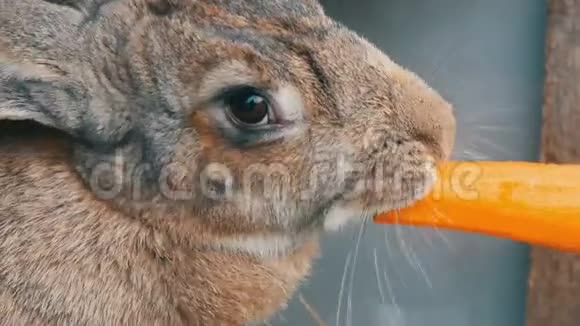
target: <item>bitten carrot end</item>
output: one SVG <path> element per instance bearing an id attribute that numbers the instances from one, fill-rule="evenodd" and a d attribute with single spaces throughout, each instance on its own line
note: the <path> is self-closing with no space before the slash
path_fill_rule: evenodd
<path id="1" fill-rule="evenodd" d="M 562 165 L 520 162 L 486 162 L 449 162 L 439 166 L 439 180 L 430 195 L 405 209 L 385 213 L 375 217 L 375 222 L 381 224 L 398 224 L 418 226 L 429 226 L 467 232 L 473 232 L 568 251 L 580 252 L 580 165 Z"/>

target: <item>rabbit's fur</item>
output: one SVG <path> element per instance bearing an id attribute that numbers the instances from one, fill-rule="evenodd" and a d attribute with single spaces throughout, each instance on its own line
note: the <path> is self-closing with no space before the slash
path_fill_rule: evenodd
<path id="1" fill-rule="evenodd" d="M 424 195 L 433 182 L 433 162 L 447 158 L 454 143 L 455 123 L 450 105 L 412 73 L 401 68 L 363 38 L 327 17 L 315 0 L 0 0 L 0 121 L 0 188 L 0 325 L 242 325 L 266 320 L 286 304 L 301 280 L 308 275 L 313 258 L 317 256 L 317 235 L 325 229 L 340 226 L 352 217 L 361 220 L 380 211 L 405 206 Z M 273 99 L 280 122 L 255 131 L 236 127 L 224 114 L 228 109 L 220 98 L 224 88 L 246 84 L 261 89 Z"/>

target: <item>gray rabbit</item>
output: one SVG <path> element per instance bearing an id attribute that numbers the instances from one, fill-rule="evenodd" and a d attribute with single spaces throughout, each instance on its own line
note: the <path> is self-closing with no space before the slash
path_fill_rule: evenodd
<path id="1" fill-rule="evenodd" d="M 86 0 L 82 1 L 0 0 L 0 259 L 0 325 L 239 325 L 266 320 L 285 306 L 318 254 L 317 236 L 351 221 L 361 221 L 379 212 L 407 206 L 426 194 L 435 181 L 434 164 L 449 157 L 454 142 L 455 122 L 451 106 L 417 76 L 394 63 L 367 40 L 327 16 L 316 0 Z"/>

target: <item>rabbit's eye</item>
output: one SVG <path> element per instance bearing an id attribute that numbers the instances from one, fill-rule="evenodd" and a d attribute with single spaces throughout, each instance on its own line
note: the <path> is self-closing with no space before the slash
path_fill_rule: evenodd
<path id="1" fill-rule="evenodd" d="M 269 100 L 254 89 L 248 88 L 244 88 L 242 89 L 234 90 L 226 97 L 226 104 L 229 115 L 239 124 L 250 126 L 254 126 L 266 124 L 270 123 L 271 106 Z"/>

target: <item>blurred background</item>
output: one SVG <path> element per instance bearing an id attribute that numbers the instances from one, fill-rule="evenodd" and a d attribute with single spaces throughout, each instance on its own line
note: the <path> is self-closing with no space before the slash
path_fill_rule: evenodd
<path id="1" fill-rule="evenodd" d="M 322 1 L 328 13 L 382 48 L 394 61 L 418 74 L 455 106 L 458 120 L 458 135 L 454 158 L 470 160 L 538 160 L 538 155 L 542 110 L 546 5 L 543 0 L 328 0 Z M 326 325 L 397 326 L 524 326 L 528 269 L 528 249 L 526 245 L 488 237 L 430 229 L 379 226 L 369 223 L 365 226 L 354 226 L 340 233 L 326 236 L 322 245 L 323 257 L 316 263 L 312 277 L 305 282 L 289 307 L 276 318 L 273 325 L 318 325 L 306 305 L 315 311 Z"/>

